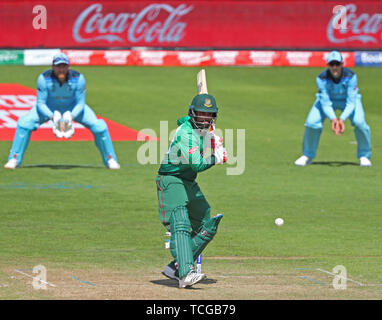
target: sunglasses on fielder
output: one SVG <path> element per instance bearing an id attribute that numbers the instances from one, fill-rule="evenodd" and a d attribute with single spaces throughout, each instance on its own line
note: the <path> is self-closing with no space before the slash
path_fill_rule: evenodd
<path id="1" fill-rule="evenodd" d="M 329 66 L 339 66 L 343 63 L 337 61 L 333 61 L 329 63 Z"/>

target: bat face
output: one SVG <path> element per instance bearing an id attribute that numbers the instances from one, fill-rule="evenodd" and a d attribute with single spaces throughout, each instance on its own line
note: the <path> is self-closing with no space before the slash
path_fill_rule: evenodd
<path id="1" fill-rule="evenodd" d="M 205 69 L 203 69 L 199 71 L 197 75 L 197 86 L 198 94 L 208 94 L 207 84 L 206 79 L 206 74 Z M 213 120 L 211 124 L 209 127 L 209 132 L 210 132 L 214 133 L 215 127 Z"/>
<path id="2" fill-rule="evenodd" d="M 204 69 L 202 69 L 197 75 L 197 84 L 198 94 L 206 94 L 208 93 L 207 86 L 206 78 L 206 74 Z"/>

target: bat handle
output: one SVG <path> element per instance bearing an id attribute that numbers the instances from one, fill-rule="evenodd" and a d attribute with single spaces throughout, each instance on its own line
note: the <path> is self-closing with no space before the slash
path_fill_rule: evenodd
<path id="1" fill-rule="evenodd" d="M 211 140 L 211 146 L 214 151 L 215 149 L 215 140 L 213 137 Z"/>
<path id="2" fill-rule="evenodd" d="M 212 135 L 211 142 L 211 146 L 214 151 L 215 149 L 215 143 L 214 132 L 215 128 L 214 124 L 211 124 L 210 128 L 209 129 L 209 130 Z"/>

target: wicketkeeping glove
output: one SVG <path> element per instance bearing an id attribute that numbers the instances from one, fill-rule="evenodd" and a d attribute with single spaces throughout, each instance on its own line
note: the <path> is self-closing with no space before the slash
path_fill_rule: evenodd
<path id="1" fill-rule="evenodd" d="M 74 132 L 73 119 L 72 115 L 70 111 L 66 111 L 63 115 L 62 117 L 63 125 L 63 129 L 64 133 L 63 136 L 67 139 L 71 138 L 73 136 Z"/>
<path id="2" fill-rule="evenodd" d="M 63 131 L 61 130 L 62 124 L 63 126 L 62 120 L 62 116 L 60 112 L 56 110 L 57 111 L 54 111 L 52 120 L 53 122 L 53 132 L 57 138 L 62 138 L 63 136 Z"/>

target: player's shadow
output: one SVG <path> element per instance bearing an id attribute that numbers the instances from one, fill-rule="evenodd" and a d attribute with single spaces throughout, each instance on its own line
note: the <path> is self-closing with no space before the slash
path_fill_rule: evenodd
<path id="1" fill-rule="evenodd" d="M 175 280 L 169 279 L 162 279 L 158 280 L 151 280 L 150 282 L 154 284 L 164 286 L 178 288 L 179 286 L 179 282 Z M 198 284 L 207 284 L 207 285 L 216 283 L 217 281 L 217 280 L 209 278 L 208 278 L 199 282 Z M 194 287 L 189 287 L 187 289 L 195 290 L 199 290 L 202 288 Z"/>
<path id="2" fill-rule="evenodd" d="M 335 167 L 348 166 L 359 166 L 359 163 L 355 162 L 339 161 L 315 161 L 310 164 L 312 165 L 323 165 Z"/>
<path id="3" fill-rule="evenodd" d="M 57 170 L 65 170 L 81 168 L 82 169 L 104 169 L 104 167 L 103 166 L 89 165 L 79 165 L 61 164 L 39 164 L 35 165 L 24 165 L 20 168 L 30 169 L 37 168 L 47 168 Z"/>

